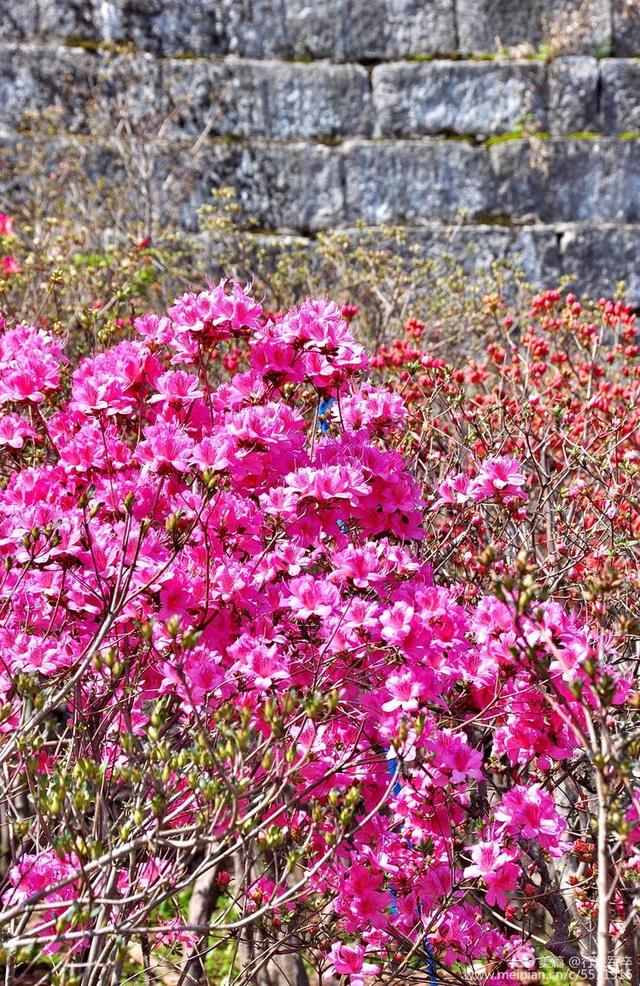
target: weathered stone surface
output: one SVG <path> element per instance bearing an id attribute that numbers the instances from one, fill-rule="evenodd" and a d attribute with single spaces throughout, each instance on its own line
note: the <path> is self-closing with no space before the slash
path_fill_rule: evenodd
<path id="1" fill-rule="evenodd" d="M 112 11 L 108 20 L 112 35 L 132 40 L 136 45 L 166 54 L 185 53 L 201 54 L 232 53 L 247 57 L 266 58 L 279 57 L 290 58 L 303 57 L 351 60 L 394 57 L 412 53 L 447 53 L 455 50 L 455 25 L 453 0 L 336 0 L 325 0 L 320 4 L 304 0 L 192 0 L 113 0 L 105 5 Z"/>
<path id="2" fill-rule="evenodd" d="M 61 46 L 11 45 L 0 44 L 0 122 L 7 128 L 29 126 L 46 114 L 52 125 L 71 133 L 86 132 L 97 127 L 111 129 L 117 119 L 125 117 L 134 123 L 161 114 L 160 82 L 161 70 L 157 62 L 149 55 L 113 55 L 103 52 L 97 54 Z"/>
<path id="3" fill-rule="evenodd" d="M 416 223 L 432 220 L 451 220 L 462 214 L 471 219 L 476 219 L 495 210 L 494 181 L 486 149 L 463 142 L 422 140 L 412 141 L 349 142 L 343 149 L 347 219 L 375 223 L 398 222 Z"/>
<path id="4" fill-rule="evenodd" d="M 6 127 L 19 127 L 46 111 L 57 126 L 69 132 L 86 132 L 101 124 L 109 129 L 115 120 L 125 118 L 133 122 L 155 117 L 156 128 L 169 118 L 172 136 L 207 134 L 295 140 L 367 135 L 372 127 L 368 73 L 357 65 L 301 64 L 224 59 L 211 62 L 204 60 L 171 60 L 161 63 L 148 54 L 118 55 L 105 51 L 94 53 L 62 46 L 0 45 L 0 122 Z"/>
<path id="5" fill-rule="evenodd" d="M 618 56 L 640 56 L 640 5 L 637 0 L 612 0 L 613 6 L 613 19 L 614 53 Z"/>
<path id="6" fill-rule="evenodd" d="M 344 230 L 344 235 L 352 245 L 370 244 L 373 237 L 381 249 L 387 249 L 396 254 L 427 259 L 434 263 L 434 276 L 451 270 L 453 266 L 462 268 L 471 283 L 477 278 L 490 272 L 493 263 L 499 261 L 507 268 L 520 270 L 531 283 L 554 285 L 561 275 L 560 255 L 557 229 L 552 226 L 528 227 L 513 230 L 482 225 L 463 227 L 434 224 L 406 229 L 401 243 L 396 235 L 387 237 L 378 227 L 352 227 Z M 258 256 L 268 257 L 267 263 L 274 266 L 285 258 L 290 250 L 308 250 L 310 264 L 314 264 L 313 242 L 301 237 L 246 234 L 244 246 L 248 265 L 240 271 L 240 276 L 250 277 Z M 206 232 L 192 237 L 199 266 L 214 280 L 227 273 L 219 261 L 221 243 L 213 234 Z"/>
<path id="7" fill-rule="evenodd" d="M 55 189 L 68 194 L 70 203 L 78 192 L 77 174 L 83 174 L 89 182 L 97 184 L 103 180 L 118 187 L 122 185 L 124 172 L 120 158 L 116 151 L 96 142 L 70 137 L 54 137 L 43 142 L 37 148 L 28 136 L 11 133 L 0 136 L 0 200 L 11 203 L 11 208 L 16 208 L 29 201 L 34 191 L 47 194 L 51 175 L 55 175 Z M 128 219 L 126 205 L 123 200 L 123 216 Z M 136 204 L 140 205 L 140 196 Z"/>
<path id="8" fill-rule="evenodd" d="M 390 58 L 409 55 L 452 53 L 456 48 L 456 36 L 453 0 L 343 0 L 325 0 L 321 4 L 312 0 L 289 0 L 286 4 L 286 28 L 296 54 L 337 59 L 372 58 Z M 277 0 L 272 0 L 278 9 L 281 5 Z M 233 6 L 237 0 L 226 0 Z"/>
<path id="9" fill-rule="evenodd" d="M 0 136 L 14 141 L 16 129 L 56 126 L 79 139 L 53 139 L 50 166 L 77 161 L 92 182 L 104 183 L 120 201 L 119 225 L 140 212 L 140 197 L 149 196 L 156 221 L 196 229 L 198 209 L 216 186 L 232 185 L 253 228 L 311 234 L 321 229 L 353 227 L 354 222 L 411 224 L 411 236 L 433 255 L 454 254 L 472 275 L 496 258 L 520 258 L 526 274 L 537 284 L 554 283 L 559 273 L 577 273 L 578 287 L 607 293 L 621 276 L 629 280 L 632 299 L 640 299 L 640 140 L 568 139 L 564 135 L 593 130 L 612 135 L 640 133 L 640 61 L 595 58 L 612 39 L 612 8 L 615 51 L 640 55 L 640 0 L 343 0 L 33 0 L 0 0 Z M 551 60 L 474 61 L 398 59 L 496 49 L 496 37 L 506 46 L 549 44 L 552 51 L 589 52 Z M 487 148 L 471 140 L 511 132 L 524 122 L 552 132 L 554 139 L 508 140 Z M 17 202 L 29 174 L 0 165 L 0 201 Z M 123 118 L 142 128 L 135 142 L 104 142 Z M 146 125 L 162 128 L 162 140 L 145 142 Z"/>
<path id="10" fill-rule="evenodd" d="M 640 226 L 601 225 L 597 226 L 571 225 L 559 231 L 559 243 L 563 273 L 575 275 L 578 289 L 596 298 L 613 294 L 620 279 L 626 282 L 626 297 L 635 307 L 640 307 Z"/>
<path id="11" fill-rule="evenodd" d="M 210 134 L 297 140 L 367 135 L 371 130 L 371 110 L 368 74 L 362 66 L 319 63 L 302 64 L 229 58 L 212 63 L 195 60 L 171 60 L 163 65 L 163 87 L 173 118 L 173 130 L 196 135 L 206 129 Z"/>
<path id="12" fill-rule="evenodd" d="M 453 0 L 325 0 L 321 4 L 303 0 L 119 0 L 27 0 L 17 9 L 13 0 L 0 0 L 0 38 L 4 40 L 30 40 L 36 36 L 47 38 L 71 38 L 111 42 L 129 41 L 143 49 L 165 54 L 213 54 L 234 53 L 249 57 L 307 57 L 340 60 L 398 57 L 407 54 L 454 52 L 456 41 Z"/>
<path id="13" fill-rule="evenodd" d="M 87 67 L 91 60 L 84 52 L 62 49 L 55 57 L 45 58 L 36 45 L 25 48 L 3 45 L 0 49 L 0 118 L 5 127 L 17 127 L 25 123 L 30 115 L 39 115 L 48 110 L 54 110 L 62 126 L 71 131 L 77 130 L 84 124 L 84 104 L 88 98 Z M 70 93 L 73 93 L 74 106 L 70 107 Z"/>
<path id="14" fill-rule="evenodd" d="M 271 145 L 254 142 L 242 148 L 238 158 L 232 155 L 232 166 L 229 170 L 229 153 L 224 147 L 207 151 L 200 166 L 201 174 L 198 186 L 206 202 L 211 188 L 227 183 L 234 187 L 245 214 L 263 228 L 296 231 L 304 233 L 344 225 L 344 201 L 341 164 L 334 148 L 304 144 Z"/>
<path id="15" fill-rule="evenodd" d="M 18 5 L 12 0 L 0 0 L 0 40 L 17 42 L 22 41 L 63 39 L 75 42 L 116 43 L 129 41 L 145 50 L 160 52 L 168 45 L 172 50 L 196 53 L 224 53 L 227 42 L 225 32 L 219 26 L 222 19 L 218 3 L 211 0 L 189 0 L 188 4 L 175 0 L 73 0 L 22 0 Z"/>
<path id="16" fill-rule="evenodd" d="M 553 134 L 565 134 L 597 130 L 599 125 L 598 112 L 599 63 L 596 58 L 585 56 L 569 56 L 553 60 L 548 69 L 549 93 L 549 108 L 548 112 L 549 128 Z"/>
<path id="17" fill-rule="evenodd" d="M 583 140 L 511 141 L 491 148 L 490 153 L 498 185 L 497 196 L 504 214 L 514 221 L 571 222 L 579 221 L 632 223 L 640 221 L 640 141 L 621 141 L 609 138 Z"/>
<path id="18" fill-rule="evenodd" d="M 348 225 L 352 218 L 344 213 L 338 149 L 314 148 L 304 144 L 230 143 L 222 141 L 210 144 L 192 157 L 176 146 L 155 158 L 149 192 L 154 199 L 156 229 L 175 222 L 187 230 L 196 230 L 197 208 L 209 198 L 211 187 L 232 184 L 236 189 L 246 218 L 252 218 L 259 226 L 297 229 L 309 233 L 322 228 L 345 228 L 354 238 L 362 234 Z M 426 256 L 455 259 L 471 277 L 487 269 L 495 258 L 519 266 L 534 285 L 553 286 L 562 274 L 576 275 L 576 289 L 598 295 L 611 293 L 620 279 L 626 279 L 629 301 L 640 307 L 640 224 L 583 221 L 568 223 L 553 222 L 509 228 L 487 224 L 459 225 L 423 220 L 426 209 L 415 207 L 415 227 L 407 230 L 409 246 L 418 245 Z M 125 162 L 118 146 L 72 138 L 51 140 L 42 170 L 72 173 L 75 166 L 81 167 L 90 182 L 103 183 L 118 200 L 119 217 L 125 228 L 129 215 L 140 217 L 141 199 L 148 192 L 131 181 L 131 161 Z M 0 200 L 19 204 L 28 183 L 39 180 L 33 169 L 22 167 L 25 159 L 16 157 L 16 144 L 25 139 L 0 140 Z M 581 184 L 582 193 L 594 175 L 593 160 L 588 168 L 568 155 L 572 170 L 587 177 Z M 589 145 L 595 153 L 592 141 L 568 142 L 554 141 L 544 147 L 555 158 L 566 145 Z M 269 247 L 269 255 L 276 255 L 284 237 L 260 235 L 260 243 Z M 628 155 L 621 166 L 633 169 L 638 163 Z M 202 268 L 207 269 L 206 236 L 203 241 Z M 374 217 L 377 222 L 394 218 L 388 213 Z M 408 212 L 407 199 L 394 204 Z M 418 181 L 408 190 L 422 194 Z M 211 263 L 215 263 L 215 249 L 209 249 Z M 604 189 L 613 206 L 612 189 Z M 75 194 L 69 181 L 70 203 Z M 557 202 L 550 201 L 546 207 L 556 209 Z M 601 197 L 604 191 L 598 186 L 594 193 Z M 493 149 L 504 153 L 508 145 Z M 404 178 L 409 171 L 405 160 Z M 509 146 L 510 156 L 517 149 Z"/>
<path id="19" fill-rule="evenodd" d="M 614 133 L 640 132 L 640 63 L 634 59 L 607 59 L 600 62 L 601 80 L 601 127 L 605 132 Z"/>
<path id="20" fill-rule="evenodd" d="M 0 41 L 16 42 L 22 40 L 34 39 L 37 35 L 36 26 L 36 6 L 33 0 L 27 0 L 18 6 L 7 0 L 0 0 Z"/>
<path id="21" fill-rule="evenodd" d="M 549 45 L 554 53 L 596 53 L 610 48 L 612 37 L 612 20 L 609 0 L 457 0 L 457 19 L 460 50 L 468 52 L 488 52 L 497 50 L 501 46 L 511 47 L 525 44 L 534 49 L 544 44 Z"/>
<path id="22" fill-rule="evenodd" d="M 558 240 L 555 230 L 549 227 L 523 227 L 507 230 L 503 245 L 501 243 L 501 231 L 493 229 L 492 234 L 496 241 L 496 245 L 501 245 L 500 252 L 494 247 L 494 259 L 503 260 L 523 271 L 526 277 L 532 284 L 547 285 L 556 283 L 562 273 L 558 248 Z"/>
<path id="23" fill-rule="evenodd" d="M 555 59 L 548 67 L 532 62 L 460 62 L 440 60 L 423 63 L 393 62 L 373 69 L 373 107 L 367 70 L 359 65 L 265 61 L 235 58 L 158 60 L 147 54 L 116 54 L 104 48 L 96 52 L 60 45 L 0 44 L 0 126 L 19 127 L 25 118 L 51 109 L 58 126 L 71 132 L 87 131 L 101 115 L 107 123 L 125 117 L 133 121 L 155 117 L 158 126 L 170 114 L 172 135 L 201 134 L 267 138 L 279 140 L 334 139 L 371 135 L 374 122 L 376 136 L 470 135 L 481 138 L 514 130 L 522 123 L 559 135 L 596 130 L 605 133 L 640 132 L 640 62 L 630 59 L 596 59 L 578 56 Z"/>
<path id="24" fill-rule="evenodd" d="M 452 226 L 437 224 L 428 224 L 423 227 L 406 229 L 406 250 L 413 254 L 416 248 L 421 256 L 442 261 L 444 266 L 453 262 L 460 265 L 471 279 L 489 271 L 494 261 L 498 260 L 523 271 L 526 277 L 535 283 L 555 284 L 561 273 L 559 249 L 555 228 L 550 226 L 530 227 L 511 229 L 485 225 L 463 226 Z M 354 230 L 346 231 L 357 241 L 361 235 L 370 236 L 371 229 L 362 231 Z M 397 241 L 389 241 L 388 248 L 398 251 Z M 380 240 L 380 246 L 387 246 L 383 236 Z"/>
<path id="25" fill-rule="evenodd" d="M 482 137 L 513 130 L 528 118 L 543 130 L 547 130 L 545 70 L 543 64 L 526 61 L 514 62 L 457 62 L 448 60 L 419 63 L 393 63 L 376 67 L 372 75 L 376 133 L 383 136 L 417 136 L 442 133 L 449 133 Z"/>
<path id="26" fill-rule="evenodd" d="M 150 183 L 163 191 L 158 196 L 158 211 L 187 228 L 195 228 L 198 207 L 208 200 L 212 188 L 228 184 L 235 188 L 246 219 L 263 229 L 308 232 L 363 221 L 369 224 L 404 223 L 415 226 L 436 222 L 521 224 L 578 222 L 626 224 L 640 222 L 640 141 L 596 140 L 511 141 L 488 148 L 460 141 L 424 140 L 408 141 L 350 141 L 340 148 L 295 142 L 217 140 L 201 142 L 197 152 L 191 152 L 192 143 L 161 145 L 152 149 Z M 113 183 L 119 167 L 102 159 L 103 173 Z"/>
<path id="27" fill-rule="evenodd" d="M 305 234 L 344 224 L 344 200 L 339 160 L 334 149 L 306 144 L 273 144 L 257 141 L 231 143 L 215 141 L 207 144 L 191 159 L 177 152 L 176 146 L 168 150 L 153 181 L 163 186 L 163 194 L 159 203 L 159 219 L 189 230 L 196 230 L 198 211 L 201 205 L 209 201 L 213 189 L 225 186 L 234 187 L 244 221 L 263 230 L 293 231 Z"/>
<path id="28" fill-rule="evenodd" d="M 339 161 L 335 149 L 301 143 L 278 144 L 213 141 L 194 152 L 192 146 L 158 145 L 150 156 L 130 157 L 129 148 L 114 142 L 101 142 L 65 137 L 49 141 L 44 161 L 38 163 L 45 175 L 69 163 L 80 168 L 92 183 L 102 181 L 117 197 L 122 225 L 144 215 L 148 206 L 158 227 L 169 225 L 188 231 L 197 229 L 199 207 L 211 200 L 212 189 L 228 185 L 235 189 L 244 221 L 264 230 L 297 231 L 306 234 L 322 229 L 339 227 L 345 223 L 343 186 Z M 19 141 L 14 136 L 0 141 L 0 201 L 20 202 L 27 186 L 40 178 L 28 164 L 28 146 L 19 154 L 13 149 Z M 70 182 L 69 193 L 73 202 L 74 188 Z"/>
<path id="29" fill-rule="evenodd" d="M 8 0 L 0 0 L 0 40 L 9 42 L 32 41 L 37 38 L 42 39 L 70 37 L 90 39 L 100 36 L 100 28 L 96 24 L 96 5 L 90 0 L 84 3 L 79 0 L 22 0 L 18 3 Z"/>
<path id="30" fill-rule="evenodd" d="M 621 278 L 627 283 L 627 299 L 634 305 L 640 305 L 640 227 L 582 223 L 543 225 L 518 229 L 501 229 L 485 226 L 461 227 L 432 226 L 426 231 L 408 230 L 408 242 L 420 244 L 426 256 L 452 256 L 472 278 L 488 270 L 496 259 L 521 270 L 532 284 L 544 287 L 555 286 L 562 275 L 575 276 L 575 288 L 580 293 L 587 293 L 596 298 L 612 294 Z"/>
<path id="31" fill-rule="evenodd" d="M 636 0 L 401 0 L 326 0 L 322 3 L 301 0 L 84 0 L 0 0 L 0 40 L 15 41 L 62 38 L 109 43 L 131 42 L 142 49 L 165 54 L 217 54 L 234 53 L 248 57 L 304 57 L 352 60 L 375 58 L 387 59 L 414 54 L 449 54 L 456 50 L 458 32 L 460 51 L 495 51 L 497 42 L 507 46 L 549 44 L 555 53 L 601 53 L 614 43 L 613 53 L 624 56 L 640 55 L 640 6 Z"/>

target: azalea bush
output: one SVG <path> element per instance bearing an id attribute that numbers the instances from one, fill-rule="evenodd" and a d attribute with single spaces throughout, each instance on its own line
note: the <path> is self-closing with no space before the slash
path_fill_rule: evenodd
<path id="1" fill-rule="evenodd" d="M 640 457 L 638 395 L 640 387 L 640 350 L 636 317 L 629 305 L 604 299 L 595 303 L 553 290 L 532 296 L 528 310 L 519 310 L 494 294 L 485 298 L 485 349 L 478 358 L 463 354 L 455 364 L 437 356 L 425 323 L 409 319 L 402 335 L 380 349 L 372 361 L 384 380 L 397 389 L 409 410 L 410 427 L 403 446 L 431 485 L 429 530 L 435 558 L 451 578 L 464 578 L 480 587 L 511 569 L 519 551 L 524 551 L 549 591 L 563 600 L 584 604 L 592 617 L 611 630 L 616 625 L 633 640 L 638 630 L 635 596 L 638 585 L 637 545 L 640 534 L 640 503 L 638 496 Z M 502 518 L 480 504 L 488 483 L 508 483 L 520 460 L 528 465 L 511 518 Z M 488 458 L 501 463 L 493 477 L 487 477 L 483 461 Z"/>
<path id="2" fill-rule="evenodd" d="M 635 638 L 627 613 L 637 574 L 631 550 L 614 566 L 619 537 L 635 538 L 631 505 L 637 435 L 619 409 L 636 407 L 632 313 L 603 303 L 595 337 L 573 303 L 545 295 L 502 358 L 493 342 L 486 365 L 451 368 L 422 349 L 414 322 L 404 340 L 369 357 L 356 338 L 357 310 L 317 298 L 273 315 L 238 282 L 223 281 L 178 297 L 165 314 L 136 316 L 131 337 L 79 360 L 56 327 L 3 319 L 0 337 L 1 555 L 0 759 L 3 781 L 3 950 L 7 982 L 31 962 L 43 983 L 155 982 L 177 969 L 176 983 L 204 983 L 216 955 L 224 952 L 229 983 L 363 983 L 518 976 L 548 954 L 588 981 L 607 983 L 614 960 L 635 969 L 638 814 Z M 608 391 L 596 370 L 596 339 L 616 380 Z M 513 330 L 495 298 L 488 307 L 496 332 Z M 538 336 L 558 355 L 542 373 Z"/>
<path id="3" fill-rule="evenodd" d="M 469 601 L 488 591 L 505 599 L 519 581 L 528 587 L 525 593 L 557 601 L 584 617 L 613 655 L 612 663 L 626 674 L 630 686 L 637 689 L 639 554 L 640 517 L 639 506 L 640 447 L 638 417 L 640 369 L 637 318 L 630 305 L 603 298 L 596 303 L 554 290 L 533 295 L 527 311 L 494 294 L 484 297 L 485 352 L 474 358 L 467 353 L 454 363 L 442 359 L 434 348 L 428 325 L 415 319 L 408 320 L 401 335 L 380 349 L 371 362 L 389 386 L 399 391 L 409 411 L 404 447 L 415 468 L 429 483 L 427 523 L 428 556 L 441 579 L 464 581 Z M 623 810 L 630 789 L 627 776 L 638 771 L 637 692 L 628 696 L 626 713 L 613 723 L 599 753 L 593 742 L 589 760 L 605 766 L 601 786 L 575 757 L 563 767 L 571 777 L 574 804 L 591 805 L 594 793 L 605 807 L 601 819 L 591 819 L 574 845 L 585 866 L 568 880 L 578 891 L 577 915 L 602 919 L 601 935 L 605 936 L 602 901 L 609 880 L 608 901 L 615 903 L 610 931 L 629 980 L 634 978 L 636 869 L 626 869 L 617 854 L 599 846 L 602 854 L 596 866 L 594 837 L 612 825 L 622 846 L 635 840 L 628 823 L 635 813 Z M 521 697 L 527 675 L 517 675 L 503 696 L 505 712 L 521 721 L 511 744 L 510 759 L 524 767 L 542 751 L 537 725 L 530 733 Z M 511 484 L 514 494 L 512 509 L 502 516 L 486 501 L 488 491 L 505 489 Z M 553 722 L 547 718 L 546 743 L 555 743 Z M 544 709 L 530 706 L 529 716 L 545 717 Z M 590 674 L 599 675 L 596 665 L 589 663 Z"/>

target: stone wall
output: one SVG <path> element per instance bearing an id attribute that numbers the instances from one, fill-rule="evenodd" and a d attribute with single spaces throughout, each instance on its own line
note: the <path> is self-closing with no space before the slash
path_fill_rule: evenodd
<path id="1" fill-rule="evenodd" d="M 322 229 L 398 223 L 410 226 L 411 238 L 427 252 L 455 252 L 472 270 L 497 257 L 518 258 L 532 280 L 549 284 L 564 272 L 578 275 L 579 288 L 604 293 L 625 277 L 633 300 L 640 305 L 640 57 L 640 0 L 218 0 L 0 0 L 0 140 L 5 161 L 39 120 L 51 128 L 50 163 L 73 156 L 115 185 L 124 180 L 122 156 L 112 142 L 115 121 L 128 120 L 133 130 L 162 126 L 162 140 L 154 143 L 153 181 L 173 189 L 161 206 L 164 217 L 193 230 L 199 205 L 220 185 L 234 185 L 246 217 L 262 230 L 312 236 Z M 3 198 L 19 193 L 19 173 L 0 188 Z"/>

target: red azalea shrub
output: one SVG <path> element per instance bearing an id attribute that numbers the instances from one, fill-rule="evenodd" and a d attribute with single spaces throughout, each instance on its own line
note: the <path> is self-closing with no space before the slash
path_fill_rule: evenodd
<path id="1" fill-rule="evenodd" d="M 437 560 L 451 577 L 462 577 L 484 587 L 493 576 L 512 571 L 518 551 L 524 551 L 555 596 L 585 604 L 594 617 L 600 611 L 612 623 L 611 594 L 605 604 L 602 593 L 617 590 L 614 611 L 629 631 L 634 629 L 634 598 L 640 583 L 636 549 L 640 530 L 638 479 L 640 475 L 640 350 L 636 317 L 629 306 L 601 299 L 596 306 L 578 302 L 575 296 L 549 291 L 533 297 L 529 312 L 512 311 L 501 297 L 485 298 L 488 327 L 485 359 L 470 359 L 463 354 L 455 366 L 429 352 L 429 334 L 417 345 L 413 321 L 407 323 L 405 337 L 380 350 L 371 361 L 409 408 L 407 447 L 432 487 L 428 526 Z M 479 492 L 488 493 L 497 479 L 497 485 L 515 483 L 509 516 L 500 517 Z M 502 475 L 496 475 L 495 459 L 501 460 Z M 527 504 L 518 502 L 525 490 Z"/>
<path id="2" fill-rule="evenodd" d="M 203 954 L 227 940 L 240 941 L 240 981 L 260 982 L 260 967 L 295 947 L 316 967 L 356 985 L 420 970 L 475 968 L 476 976 L 533 966 L 539 942 L 590 980 L 606 971 L 607 951 L 626 947 L 635 930 L 632 895 L 637 877 L 638 793 L 624 736 L 634 675 L 622 642 L 589 612 L 562 606 L 532 568 L 558 551 L 556 528 L 531 543 L 544 502 L 531 474 L 537 460 L 519 438 L 523 420 L 544 439 L 545 379 L 531 414 L 525 371 L 516 356 L 491 364 L 505 384 L 498 397 L 489 387 L 466 400 L 463 388 L 495 370 L 464 368 L 462 379 L 415 352 L 420 375 L 402 394 L 362 381 L 368 361 L 338 305 L 315 299 L 272 317 L 238 283 L 224 283 L 178 299 L 165 315 L 138 318 L 136 338 L 70 366 L 61 340 L 41 328 L 5 324 L 0 337 L 0 441 L 4 447 L 0 518 L 1 588 L 0 750 L 9 859 L 3 892 L 5 945 L 48 961 L 61 982 L 119 982 L 138 942 L 144 963 L 181 955 L 184 982 L 199 981 Z M 624 490 L 633 439 L 629 433 L 609 461 Z M 205 881 L 208 905 L 186 915 L 180 893 Z M 581 364 L 570 371 L 603 402 L 602 377 Z M 601 413 L 590 405 L 565 428 L 585 436 Z M 219 374 L 228 355 L 249 361 L 242 373 Z M 479 554 L 490 537 L 498 581 L 489 587 L 490 559 Z M 594 495 L 582 491 L 574 502 L 593 505 L 596 534 L 601 522 Z M 579 401 L 560 363 L 558 392 Z M 602 470 L 603 424 L 589 447 Z M 600 534 L 570 565 L 590 565 Z M 486 440 L 495 418 L 512 439 Z M 543 477 L 552 476 L 557 448 L 551 441 Z M 552 587 L 565 586 L 564 561 Z M 607 394 L 611 408 L 629 395 Z"/>

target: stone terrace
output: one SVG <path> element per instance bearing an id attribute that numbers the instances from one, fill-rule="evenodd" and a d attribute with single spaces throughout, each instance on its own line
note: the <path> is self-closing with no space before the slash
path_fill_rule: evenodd
<path id="1" fill-rule="evenodd" d="M 7 161 L 22 133 L 45 113 L 57 128 L 50 141 L 50 163 L 70 155 L 117 186 L 123 161 L 109 139 L 114 120 L 126 118 L 136 125 L 164 125 L 155 180 L 174 179 L 165 217 L 192 229 L 212 186 L 233 185 L 246 216 L 262 230 L 311 236 L 324 229 L 402 222 L 425 252 L 454 252 L 472 271 L 495 257 L 519 258 L 527 274 L 538 283 L 550 283 L 563 273 L 576 273 L 579 288 L 603 293 L 625 277 L 634 303 L 640 304 L 640 59 L 640 0 L 326 0 L 316 4 L 301 0 L 22 0 L 0 0 L 0 141 Z M 0 195 L 17 191 L 21 179 L 16 172 Z M 187 155 L 192 180 L 180 182 Z"/>

